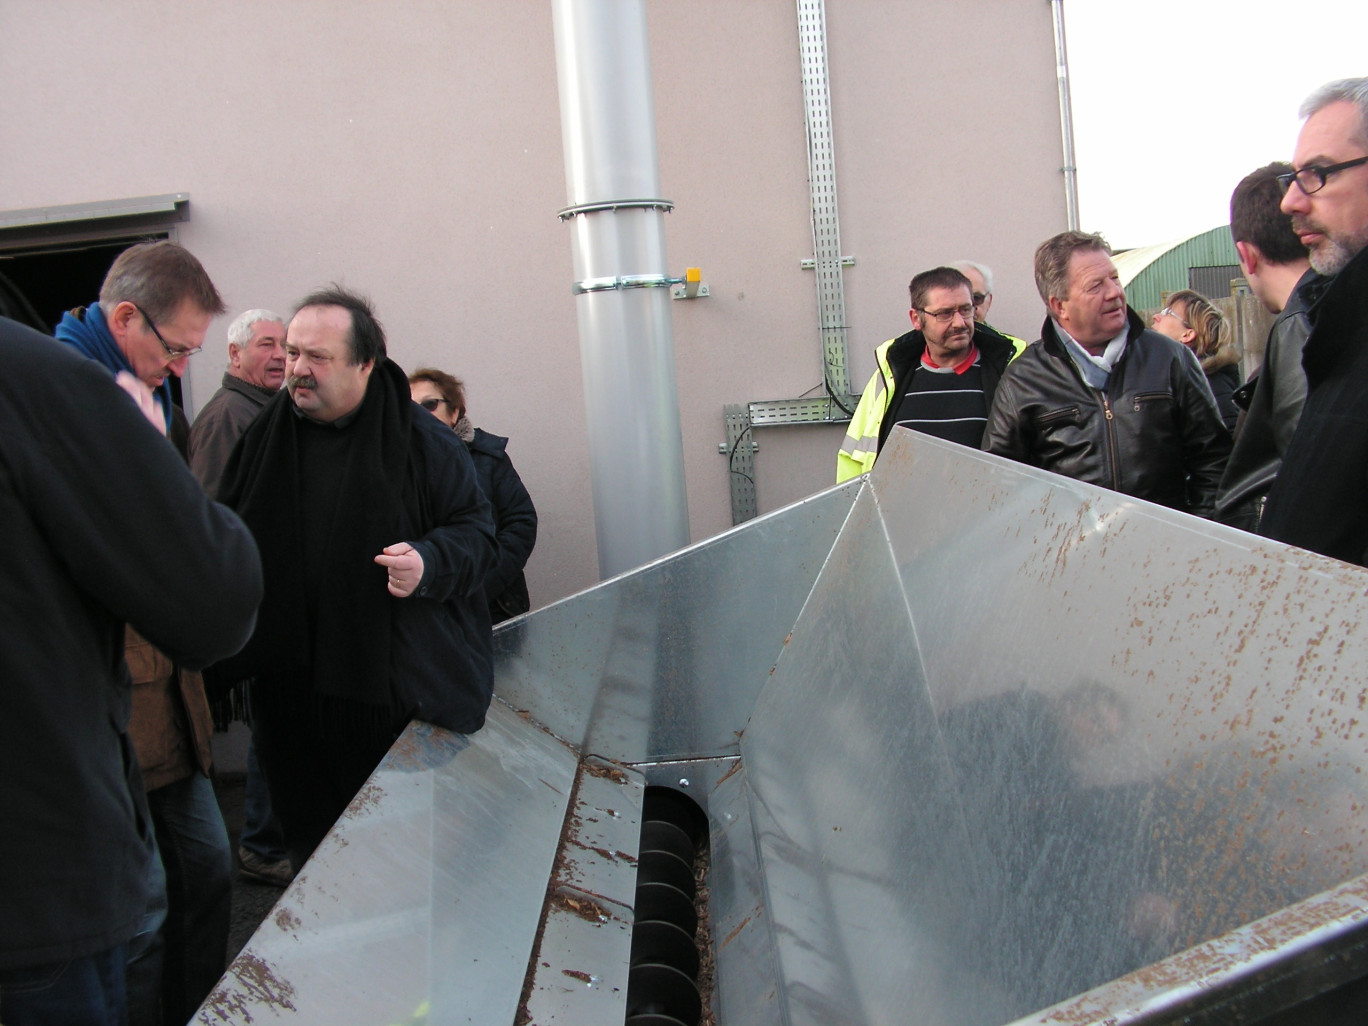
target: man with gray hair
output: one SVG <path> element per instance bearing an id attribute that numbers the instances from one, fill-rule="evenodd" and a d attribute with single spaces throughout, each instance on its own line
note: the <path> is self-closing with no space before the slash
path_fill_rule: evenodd
<path id="1" fill-rule="evenodd" d="M 966 260 L 953 261 L 947 265 L 959 271 L 969 279 L 974 309 L 974 319 L 980 323 L 987 323 L 987 316 L 993 302 L 993 273 L 988 266 L 974 261 Z"/>
<path id="2" fill-rule="evenodd" d="M 1047 240 L 1036 250 L 1035 283 L 1049 310 L 1040 339 L 1008 367 L 998 388 L 981 445 L 984 450 L 1093 484 L 1203 516 L 1212 514 L 1216 489 L 1232 444 L 1199 363 L 1187 347 L 1149 329 L 1128 306 L 1108 244 L 1100 236 L 1069 230 Z"/>
<path id="3" fill-rule="evenodd" d="M 265 404 L 283 385 L 285 374 L 285 325 L 282 317 L 266 309 L 252 309 L 233 320 L 227 332 L 229 364 L 219 389 L 200 411 L 189 431 L 189 458 L 192 471 L 211 496 L 215 494 L 229 455 L 237 441 Z"/>
<path id="4" fill-rule="evenodd" d="M 992 327 L 987 318 L 993 302 L 994 274 L 988 266 L 978 262 L 966 260 L 954 261 L 948 265 L 964 274 L 970 280 L 975 322 Z M 1013 335 L 995 329 L 1004 337 L 1011 341 L 1019 352 L 1027 343 Z"/>
<path id="5" fill-rule="evenodd" d="M 1368 566 L 1368 388 L 1368 77 L 1334 81 L 1318 89 L 1300 108 L 1304 123 L 1294 149 L 1293 170 L 1278 178 L 1284 192 L 1281 209 L 1292 217 L 1292 228 L 1309 250 L 1311 266 L 1321 277 L 1297 288 L 1312 326 L 1301 357 L 1309 393 L 1268 500 L 1260 534 L 1352 563 Z"/>
<path id="6" fill-rule="evenodd" d="M 229 364 L 219 389 L 201 409 L 189 431 L 189 462 L 192 471 L 210 496 L 216 496 L 227 460 L 238 440 L 285 381 L 285 330 L 284 318 L 268 309 L 251 309 L 236 317 L 227 330 Z M 293 877 L 280 826 L 271 808 L 268 788 L 257 759 L 254 745 L 249 744 L 244 797 L 244 820 L 237 851 L 243 877 L 275 886 L 285 887 Z M 217 710 L 236 685 L 242 703 L 246 703 L 247 682 L 217 681 L 209 680 Z M 250 713 L 243 708 L 240 713 L 250 722 Z"/>

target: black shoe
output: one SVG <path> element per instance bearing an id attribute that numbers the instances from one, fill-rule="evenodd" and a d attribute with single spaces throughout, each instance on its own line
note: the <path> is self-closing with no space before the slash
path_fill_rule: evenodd
<path id="1" fill-rule="evenodd" d="M 243 878 L 283 888 L 288 886 L 294 876 L 289 859 L 269 860 L 239 845 L 238 854 L 240 865 L 240 873 Z"/>

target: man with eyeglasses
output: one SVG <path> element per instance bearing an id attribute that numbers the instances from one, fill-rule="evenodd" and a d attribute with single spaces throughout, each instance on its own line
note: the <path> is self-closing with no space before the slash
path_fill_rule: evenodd
<path id="1" fill-rule="evenodd" d="M 1312 327 L 1301 357 L 1308 389 L 1301 415 L 1268 498 L 1260 533 L 1347 562 L 1368 566 L 1368 77 L 1331 82 L 1314 92 L 1301 107 L 1303 124 L 1296 143 L 1292 170 L 1278 179 L 1285 192 L 1280 209 L 1291 216 L 1292 227 L 1310 253 L 1310 265 L 1321 277 L 1298 287 Z"/>
<path id="2" fill-rule="evenodd" d="M 225 966 L 231 907 L 231 850 L 210 778 L 212 722 L 201 675 L 183 667 L 130 627 L 125 640 L 125 657 L 134 683 L 129 731 L 140 763 L 160 856 L 153 867 L 152 900 L 130 948 L 128 979 L 129 1021 L 133 1024 L 187 1020 L 215 985 Z M 212 318 L 224 312 L 223 302 L 201 263 L 175 242 L 162 241 L 135 245 L 115 258 L 101 286 L 98 302 L 63 315 L 55 337 L 115 373 L 128 372 L 145 386 L 183 460 L 189 428 L 183 411 L 173 403 L 168 378 L 183 375 L 188 359 L 202 348 Z M 166 551 L 161 557 L 168 560 L 194 560 L 197 554 Z M 108 466 L 111 476 L 127 473 L 127 466 Z"/>
<path id="3" fill-rule="evenodd" d="M 861 397 L 837 457 L 837 484 L 870 470 L 894 426 L 902 426 L 977 449 L 980 443 L 989 406 L 1006 366 L 1026 344 L 1004 336 L 986 324 L 976 323 L 972 284 L 963 272 L 951 267 L 940 267 L 918 274 L 909 284 L 913 330 L 882 344 L 875 352 L 876 369 Z"/>
<path id="4" fill-rule="evenodd" d="M 960 260 L 947 265 L 963 273 L 969 281 L 971 286 L 975 320 L 980 323 L 988 323 L 987 317 L 993 302 L 992 280 L 993 276 L 991 269 L 985 265 L 974 261 Z"/>
<path id="5" fill-rule="evenodd" d="M 970 280 L 975 319 L 978 323 L 989 324 L 988 315 L 993 305 L 994 295 L 993 287 L 994 277 L 992 269 L 986 265 L 975 261 L 962 260 L 951 262 L 948 266 L 960 271 Z M 1024 348 L 1026 341 L 996 329 L 1004 337 L 1011 341 L 1020 348 Z"/>
<path id="6" fill-rule="evenodd" d="M 106 366 L 111 372 L 127 371 L 151 389 L 167 426 L 168 436 L 184 454 L 189 425 L 174 403 L 169 378 L 183 376 L 189 358 L 201 351 L 211 320 L 224 311 L 222 300 L 197 259 L 177 244 L 163 241 L 137 245 L 121 253 L 113 262 L 102 285 L 99 302 L 64 313 L 55 333 L 56 337 Z"/>
<path id="7" fill-rule="evenodd" d="M 1035 251 L 1036 286 L 1049 311 L 1039 340 L 1008 368 L 996 394 L 982 444 L 984 450 L 1076 479 L 1203 516 L 1211 516 L 1218 481 L 1231 447 L 1231 438 L 1220 419 L 1212 393 L 1197 359 L 1186 346 L 1152 330 L 1128 307 L 1109 245 L 1099 236 L 1070 230 L 1048 239 Z"/>

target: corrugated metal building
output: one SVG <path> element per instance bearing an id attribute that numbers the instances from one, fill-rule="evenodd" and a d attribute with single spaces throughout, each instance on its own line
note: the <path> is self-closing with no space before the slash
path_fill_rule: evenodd
<path id="1" fill-rule="evenodd" d="M 1162 307 L 1164 294 L 1188 287 L 1214 299 L 1232 295 L 1231 281 L 1241 277 L 1237 254 L 1227 224 L 1190 237 L 1127 251 L 1116 255 L 1115 260 L 1130 305 L 1138 311 L 1152 311 Z"/>

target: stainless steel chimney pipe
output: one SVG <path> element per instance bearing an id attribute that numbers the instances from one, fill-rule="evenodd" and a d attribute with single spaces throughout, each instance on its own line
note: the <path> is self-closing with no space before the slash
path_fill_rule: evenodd
<path id="1" fill-rule="evenodd" d="M 1078 231 L 1080 223 L 1078 203 L 1077 170 L 1074 141 L 1070 85 L 1065 28 L 1064 0 L 1050 0 L 1054 32 L 1058 91 L 1062 135 L 1063 163 L 1061 170 L 1064 176 L 1066 205 L 1067 228 Z"/>
<path id="2" fill-rule="evenodd" d="M 553 12 L 568 200 L 561 219 L 571 221 L 574 272 L 588 428 L 600 574 L 606 579 L 688 545 L 689 535 L 680 421 L 669 307 L 663 217 L 672 204 L 660 198 L 652 90 L 644 3 L 640 0 L 553 0 Z"/>

